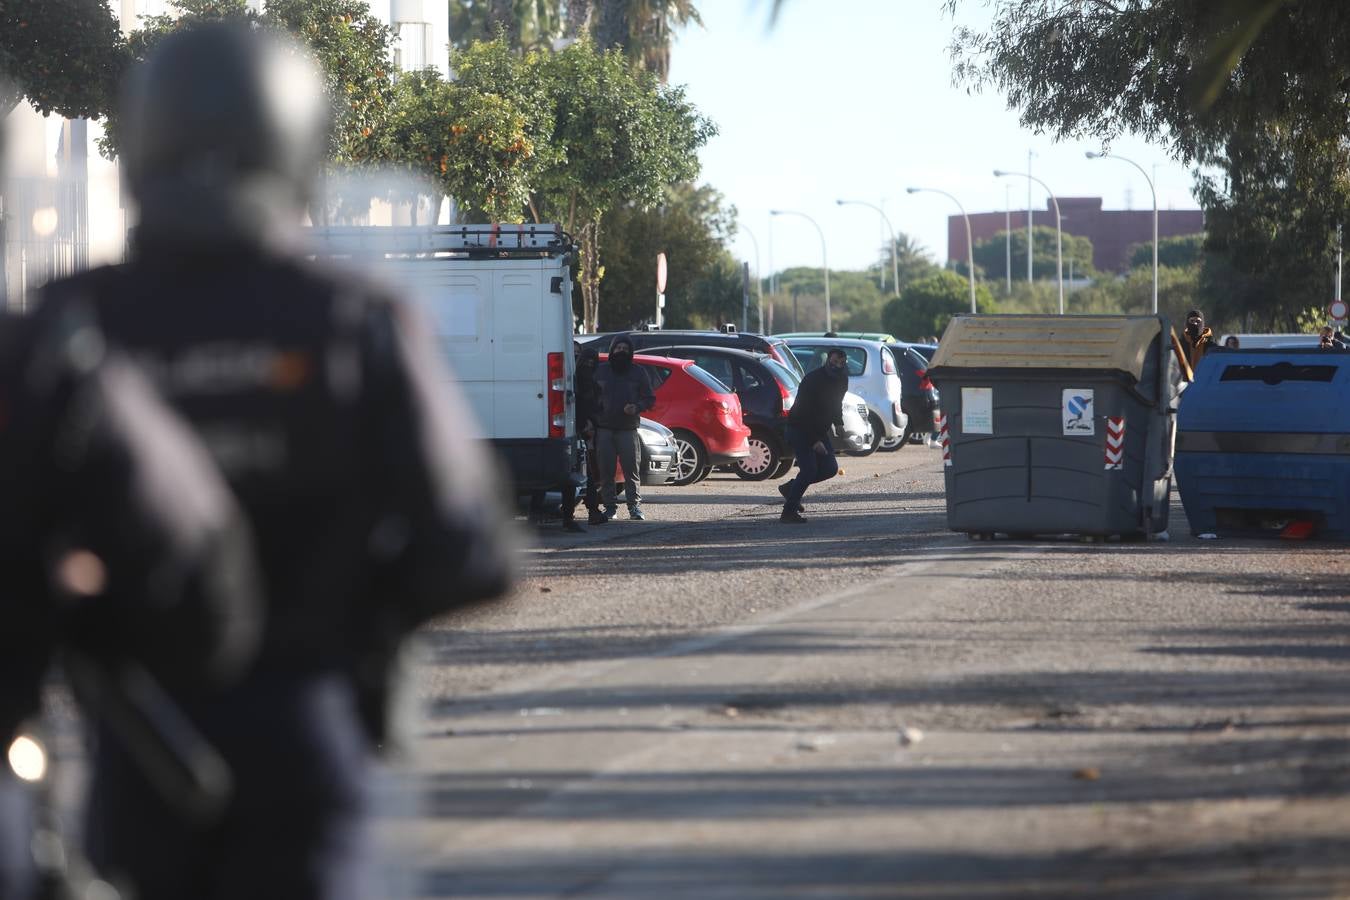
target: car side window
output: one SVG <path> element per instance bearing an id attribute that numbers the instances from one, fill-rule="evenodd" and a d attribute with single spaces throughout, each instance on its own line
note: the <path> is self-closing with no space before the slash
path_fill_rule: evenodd
<path id="1" fill-rule="evenodd" d="M 862 375 L 866 371 L 867 363 L 867 350 L 862 347 L 845 347 L 844 350 L 847 360 L 849 377 L 854 377 Z"/>
<path id="2" fill-rule="evenodd" d="M 723 357 L 709 354 L 697 354 L 692 357 L 697 365 L 726 385 L 736 385 L 730 362 Z"/>
<path id="3" fill-rule="evenodd" d="M 660 366 L 649 365 L 645 366 L 653 391 L 657 390 L 671 375 L 671 369 Z"/>
<path id="4" fill-rule="evenodd" d="M 805 371 L 809 373 L 820 367 L 824 364 L 827 354 L 826 348 L 814 346 L 793 346 L 792 351 L 802 364 Z"/>

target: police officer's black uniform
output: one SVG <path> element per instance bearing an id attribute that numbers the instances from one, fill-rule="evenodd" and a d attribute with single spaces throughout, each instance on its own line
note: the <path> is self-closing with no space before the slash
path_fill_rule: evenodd
<path id="1" fill-rule="evenodd" d="M 255 649 L 259 628 L 257 575 L 241 515 L 206 453 L 131 365 L 109 354 L 92 322 L 73 306 L 59 315 L 34 319 L 0 316 L 0 551 L 4 626 L 0 630 L 0 754 L 39 713 L 41 686 L 56 652 L 78 653 L 116 683 L 127 664 L 146 667 L 160 678 L 201 689 L 218 686 L 237 676 Z M 31 854 L 34 797 L 0 755 L 0 899 L 28 898 L 35 877 Z"/>
<path id="2" fill-rule="evenodd" d="M 91 855 L 111 873 L 129 876 L 141 898 L 325 898 L 369 896 L 364 878 L 367 765 L 374 743 L 383 739 L 382 692 L 390 652 L 411 629 L 437 612 L 504 593 L 510 579 L 511 553 L 483 450 L 426 334 L 402 306 L 356 279 L 321 271 L 293 249 L 310 177 L 321 168 L 327 139 L 317 78 L 290 50 L 240 30 L 208 27 L 166 39 L 133 83 L 124 117 L 124 162 L 142 210 L 130 264 L 89 272 L 48 290 L 48 305 L 88 297 L 111 340 L 131 350 L 210 448 L 254 527 L 265 579 L 268 618 L 258 665 L 241 686 L 223 697 L 186 693 L 179 699 L 235 769 L 237 793 L 224 821 L 208 829 L 190 829 L 155 803 L 115 746 L 100 755 L 90 826 Z"/>

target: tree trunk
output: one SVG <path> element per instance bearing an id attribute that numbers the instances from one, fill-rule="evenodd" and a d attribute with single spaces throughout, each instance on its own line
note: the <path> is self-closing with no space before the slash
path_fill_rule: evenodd
<path id="1" fill-rule="evenodd" d="M 505 32 L 509 42 L 515 43 L 520 30 L 515 20 L 514 0 L 490 0 L 488 8 L 488 31 L 490 38 L 495 38 L 499 29 Z"/>
<path id="2" fill-rule="evenodd" d="M 592 8 L 592 0 L 568 0 L 566 12 L 566 22 L 564 38 L 575 39 L 581 36 L 589 27 Z"/>
<path id="3" fill-rule="evenodd" d="M 623 0 L 598 0 L 598 18 L 595 26 L 596 46 L 602 50 L 615 49 L 626 51 L 630 42 L 630 26 L 627 1 Z"/>
<path id="4" fill-rule="evenodd" d="M 583 320 L 587 333 L 594 333 L 598 332 L 599 289 L 601 270 L 599 263 L 600 216 L 598 214 L 583 226 L 578 237 L 580 245 L 581 267 L 579 274 L 583 301 Z"/>

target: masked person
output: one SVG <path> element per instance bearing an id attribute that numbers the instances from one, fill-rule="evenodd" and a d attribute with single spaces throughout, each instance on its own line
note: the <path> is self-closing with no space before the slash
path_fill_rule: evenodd
<path id="1" fill-rule="evenodd" d="M 368 772 L 374 750 L 389 742 L 387 693 L 400 643 L 418 624 L 443 611 L 501 595 L 511 583 L 512 543 L 492 486 L 499 482 L 427 332 L 411 309 L 348 273 L 329 272 L 304 258 L 300 226 L 328 147 L 329 110 L 317 71 L 302 50 L 264 32 L 208 24 L 168 36 L 132 75 L 124 95 L 121 160 L 140 212 L 129 264 L 95 270 L 47 289 L 46 305 L 89 297 L 109 339 L 134 353 L 209 447 L 252 525 L 261 560 L 267 615 L 259 657 L 241 684 L 219 695 L 174 685 L 185 711 L 231 766 L 236 790 L 221 819 L 205 826 L 185 820 L 158 800 L 115 745 L 98 745 L 87 832 L 91 857 L 109 877 L 126 880 L 140 900 L 167 898 L 356 898 L 376 895 L 370 879 Z"/>
<path id="2" fill-rule="evenodd" d="M 1194 309 L 1188 312 L 1185 326 L 1181 338 L 1182 346 L 1189 364 L 1193 370 L 1199 363 L 1203 356 L 1216 346 L 1216 340 L 1211 330 L 1205 324 L 1203 315 L 1200 310 Z"/>
<path id="3" fill-rule="evenodd" d="M 1319 333 L 1319 348 L 1329 350 L 1343 350 L 1347 349 L 1347 345 L 1341 335 L 1330 326 L 1323 326 Z"/>
<path id="4" fill-rule="evenodd" d="M 799 472 L 795 477 L 778 488 L 785 501 L 779 520 L 786 523 L 806 523 L 801 502 L 805 492 L 810 485 L 829 479 L 838 473 L 838 464 L 832 448 L 829 431 L 833 425 L 841 435 L 844 430 L 842 404 L 849 385 L 847 358 L 842 349 L 830 349 L 824 365 L 807 374 L 799 386 L 795 403 L 789 414 L 786 436 L 794 451 Z"/>
<path id="5" fill-rule="evenodd" d="M 597 419 L 596 440 L 601 492 L 605 519 L 613 518 L 617 511 L 614 477 L 616 458 L 625 478 L 625 496 L 630 519 L 644 520 L 639 491 L 641 447 L 638 432 L 641 413 L 654 407 L 655 397 L 645 368 L 633 363 L 633 345 L 626 336 L 615 336 L 611 343 L 608 360 L 597 367 L 595 376 L 600 404 Z"/>
<path id="6" fill-rule="evenodd" d="M 92 321 L 72 306 L 57 316 L 0 317 L 0 521 L 0 574 L 6 586 L 0 642 L 0 899 L 36 897 L 35 881 L 50 893 L 54 880 L 77 875 L 72 865 L 46 852 L 41 873 L 32 857 L 39 791 L 45 795 L 40 720 L 42 684 L 57 653 L 64 655 L 63 668 L 90 714 L 109 724 L 110 737 L 134 748 L 132 756 L 145 777 L 170 793 L 165 802 L 193 805 L 204 816 L 224 802 L 223 782 L 192 782 L 203 761 L 183 755 L 198 745 L 195 735 L 157 731 L 153 723 L 176 714 L 154 688 L 155 681 L 218 690 L 239 676 L 257 646 L 259 626 L 257 570 L 244 520 L 205 450 L 130 364 L 109 352 Z M 21 760 L 24 784 L 5 757 Z M 170 770 L 181 766 L 190 779 L 179 782 Z"/>
<path id="7" fill-rule="evenodd" d="M 583 503 L 588 512 L 588 524 L 595 525 L 607 524 L 608 519 L 601 511 L 599 497 L 600 490 L 599 483 L 600 477 L 595 448 L 596 421 L 600 406 L 599 388 L 595 380 L 595 373 L 598 363 L 598 354 L 593 348 L 577 346 L 575 350 L 576 368 L 574 379 L 575 417 L 576 432 L 584 439 L 586 448 L 587 483 L 584 490 Z M 576 487 L 570 487 L 564 491 L 562 507 L 565 530 L 578 532 L 585 531 L 574 522 L 577 499 Z"/>

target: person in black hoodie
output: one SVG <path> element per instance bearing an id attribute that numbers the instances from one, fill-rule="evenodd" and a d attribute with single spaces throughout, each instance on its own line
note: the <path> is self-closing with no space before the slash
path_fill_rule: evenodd
<path id="1" fill-rule="evenodd" d="M 599 397 L 596 437 L 596 454 L 605 519 L 613 518 L 617 511 L 613 474 L 615 467 L 616 457 L 625 477 L 625 493 L 630 519 L 644 520 L 639 494 L 641 449 L 637 432 L 641 413 L 655 405 L 655 397 L 647 374 L 643 367 L 633 364 L 633 346 L 627 335 L 618 335 L 612 341 L 607 362 L 597 366 L 595 376 Z"/>
<path id="2" fill-rule="evenodd" d="M 599 502 L 600 478 L 595 448 L 596 420 L 600 407 L 599 389 L 594 376 L 598 365 L 598 353 L 594 348 L 577 346 L 575 351 L 576 367 L 574 382 L 576 432 L 584 438 L 586 450 L 587 483 L 584 493 L 584 504 L 588 512 L 588 525 L 607 524 L 608 520 L 601 511 Z M 563 526 L 566 531 L 579 532 L 585 531 L 575 520 L 575 509 L 578 497 L 576 487 L 568 487 L 564 492 L 562 506 Z"/>
<path id="3" fill-rule="evenodd" d="M 807 374 L 799 387 L 796 400 L 790 413 L 786 433 L 787 439 L 793 448 L 799 470 L 795 478 L 778 486 L 785 502 L 779 521 L 787 523 L 803 523 L 801 500 L 809 485 L 832 478 L 838 471 L 838 464 L 832 449 L 829 433 L 832 424 L 843 434 L 842 402 L 849 385 L 846 356 L 842 349 L 831 349 L 825 365 Z"/>

